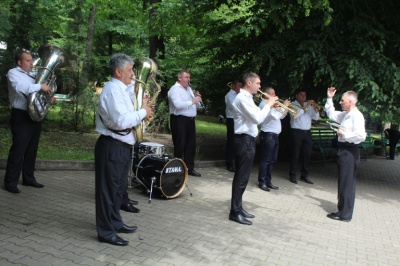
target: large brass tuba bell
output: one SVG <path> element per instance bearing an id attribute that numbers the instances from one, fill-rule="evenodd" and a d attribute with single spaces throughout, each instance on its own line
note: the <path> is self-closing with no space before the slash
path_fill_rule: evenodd
<path id="1" fill-rule="evenodd" d="M 41 121 L 46 116 L 51 104 L 51 99 L 55 94 L 57 89 L 56 82 L 55 69 L 64 67 L 69 61 L 67 54 L 60 48 L 54 45 L 49 44 L 45 44 L 39 48 L 38 54 L 42 62 L 42 66 L 38 66 L 38 70 L 37 75 L 35 80 L 35 84 L 42 84 L 47 82 L 47 84 L 51 89 L 51 93 L 47 94 L 40 90 L 36 92 L 30 94 L 27 101 L 28 107 L 27 105 L 28 112 L 32 120 L 37 121 Z"/>
<path id="2" fill-rule="evenodd" d="M 134 59 L 135 77 L 135 98 L 134 108 L 137 112 L 140 109 L 143 103 L 143 99 L 147 96 L 149 100 L 149 104 L 155 104 L 156 99 L 160 91 L 160 86 L 155 92 L 151 93 L 147 85 L 146 85 L 149 77 L 154 79 L 158 68 L 156 64 L 152 59 L 145 57 L 139 57 Z M 146 125 L 146 121 L 141 121 L 141 123 L 135 127 L 136 131 L 136 141 L 141 142 L 144 140 L 144 134 Z M 154 80 L 155 85 L 159 85 L 155 82 Z"/>

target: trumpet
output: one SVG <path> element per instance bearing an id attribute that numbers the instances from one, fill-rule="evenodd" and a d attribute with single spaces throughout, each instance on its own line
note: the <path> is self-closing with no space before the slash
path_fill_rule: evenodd
<path id="1" fill-rule="evenodd" d="M 295 117 L 298 115 L 298 112 L 295 110 L 291 108 L 290 108 L 283 104 L 281 100 L 278 100 L 277 104 L 279 104 L 277 105 L 285 110 L 286 111 L 283 111 L 279 108 L 276 109 L 283 114 L 287 114 L 285 113 L 288 112 Z M 267 93 L 263 92 L 260 90 L 258 90 L 258 93 L 268 98 L 272 97 Z"/>
<path id="2" fill-rule="evenodd" d="M 292 106 L 294 106 L 305 111 L 309 108 L 308 107 L 302 106 L 301 105 L 292 103 Z M 315 102 L 314 101 L 311 105 L 311 107 L 316 108 L 319 110 L 322 108 Z"/>
<path id="3" fill-rule="evenodd" d="M 233 87 L 233 83 L 232 82 L 228 82 L 227 85 L 228 87 L 232 89 Z"/>

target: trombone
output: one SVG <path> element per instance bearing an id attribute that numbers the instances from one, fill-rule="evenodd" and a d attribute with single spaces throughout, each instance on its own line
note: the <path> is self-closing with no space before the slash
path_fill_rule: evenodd
<path id="1" fill-rule="evenodd" d="M 278 100 L 277 104 L 279 104 L 277 105 L 285 110 L 286 111 L 282 111 L 280 108 L 276 108 L 277 110 L 283 114 L 287 114 L 285 113 L 288 112 L 295 117 L 298 115 L 298 112 L 295 110 L 288 107 L 282 103 L 282 100 Z M 268 93 L 263 92 L 260 90 L 258 90 L 258 93 L 268 98 L 272 98 L 271 97 Z M 263 100 L 261 95 L 261 100 Z"/>

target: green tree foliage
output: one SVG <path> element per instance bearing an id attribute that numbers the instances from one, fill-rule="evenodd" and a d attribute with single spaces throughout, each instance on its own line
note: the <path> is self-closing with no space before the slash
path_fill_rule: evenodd
<path id="1" fill-rule="evenodd" d="M 78 126 L 83 117 L 93 114 L 84 109 L 95 110 L 94 83 L 101 87 L 109 78 L 107 67 L 111 55 L 121 51 L 134 57 L 151 55 L 159 64 L 158 78 L 164 85 L 164 90 L 159 100 L 164 102 L 161 106 L 166 114 L 166 89 L 173 85 L 179 70 L 188 69 L 191 73 L 193 87 L 200 91 L 210 113 L 223 114 L 225 109 L 224 96 L 228 91 L 227 83 L 242 76 L 245 72 L 254 71 L 260 74 L 264 86 L 273 85 L 281 98 L 290 97 L 297 88 L 306 88 L 309 98 L 321 101 L 325 99 L 327 87 L 334 86 L 339 89 L 338 97 L 346 90 L 354 90 L 359 93 L 360 107 L 371 121 L 393 121 L 399 123 L 400 118 L 399 105 L 399 17 L 396 13 L 400 6 L 398 1 L 346 0 L 218 0 L 89 0 L 4 0 L 0 6 L 0 13 L 4 19 L 0 22 L 0 39 L 10 44 L 0 73 L 2 77 L 12 65 L 12 55 L 16 47 L 25 48 L 35 51 L 44 43 L 51 43 L 61 47 L 70 55 L 71 64 L 60 72 L 60 77 L 65 83 L 65 89 L 70 90 L 75 94 L 77 100 L 74 109 L 74 123 Z M 156 121 L 167 121 L 161 117 Z M 2 78 L 2 87 L 6 86 Z"/>

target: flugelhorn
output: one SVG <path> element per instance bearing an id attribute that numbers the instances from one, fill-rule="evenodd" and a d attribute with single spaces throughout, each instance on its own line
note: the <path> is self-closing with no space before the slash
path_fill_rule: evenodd
<path id="1" fill-rule="evenodd" d="M 277 103 L 279 107 L 283 108 L 285 111 L 284 113 L 283 110 L 282 112 L 280 108 L 277 108 L 277 110 L 284 114 L 287 112 L 288 112 L 295 117 L 299 114 L 298 113 L 297 111 L 293 109 L 288 107 L 285 105 L 279 100 L 278 99 Z M 272 98 L 271 97 L 268 93 L 263 92 L 260 90 L 258 90 L 258 93 L 268 98 Z"/>

